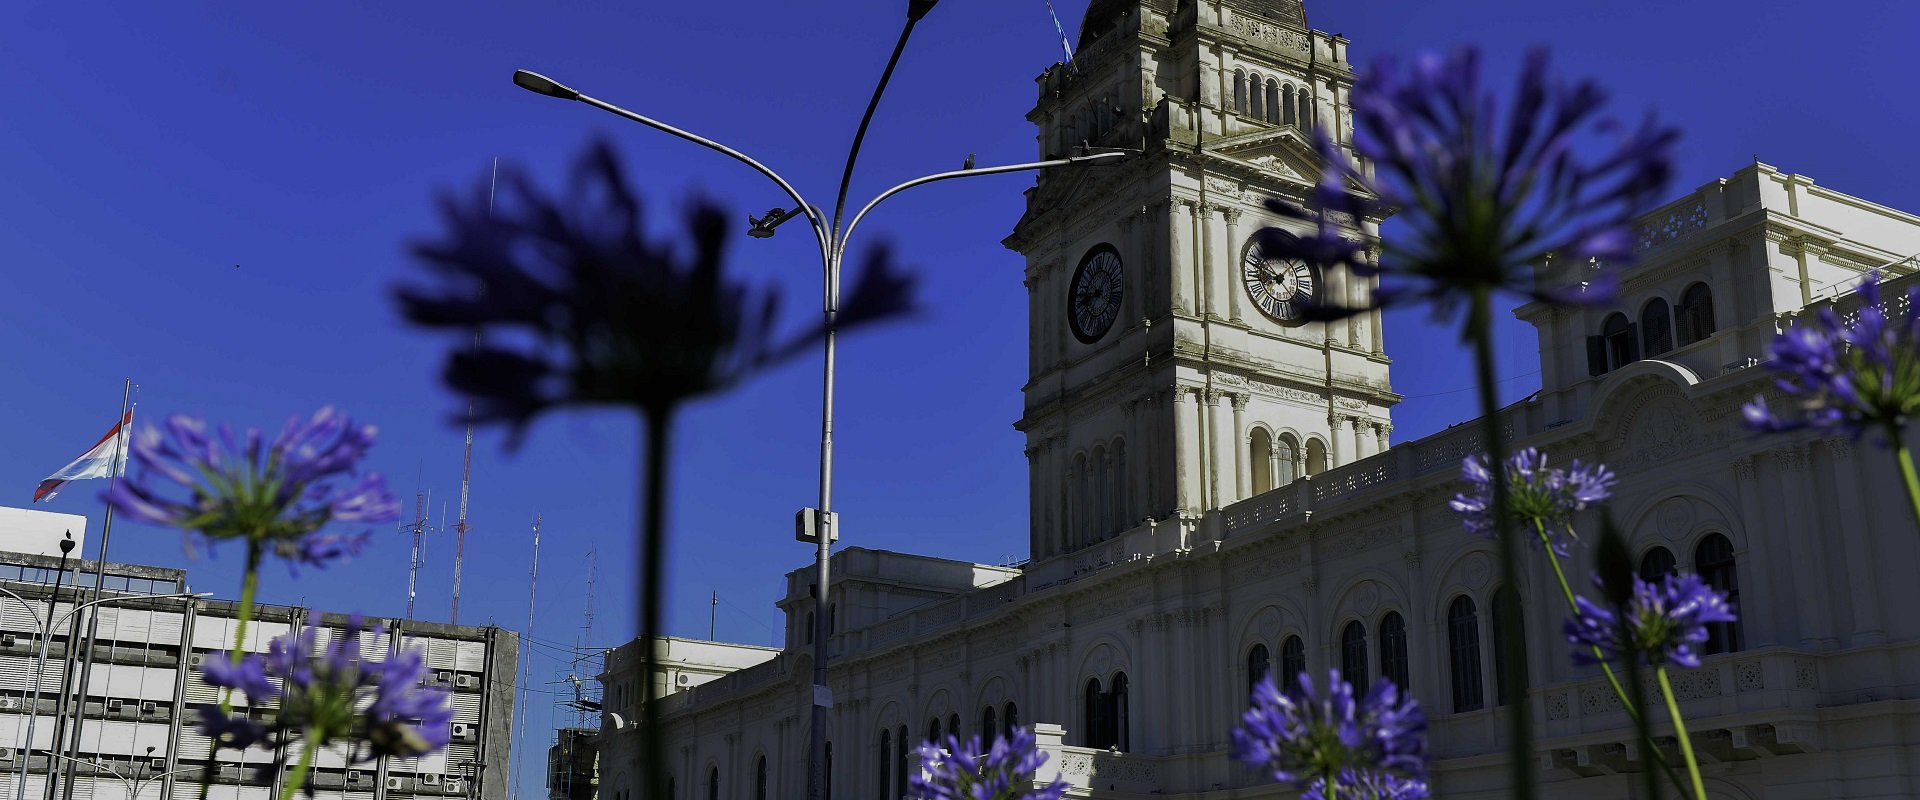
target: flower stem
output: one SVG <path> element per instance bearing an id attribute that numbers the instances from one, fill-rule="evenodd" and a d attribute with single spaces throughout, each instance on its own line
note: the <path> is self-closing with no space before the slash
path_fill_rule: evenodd
<path id="1" fill-rule="evenodd" d="M 1336 776 L 1335 770 L 1331 766 L 1326 769 L 1323 781 L 1324 792 L 1323 792 L 1324 800 L 1338 800 L 1338 794 Z"/>
<path id="2" fill-rule="evenodd" d="M 672 416 L 672 409 L 649 409 L 645 414 L 645 454 L 640 554 L 642 642 L 643 675 L 656 675 L 657 642 L 661 627 L 661 606 L 663 601 L 664 509 L 666 498 L 666 465 Z M 643 797 L 667 797 L 664 743 L 660 722 L 660 706 L 657 681 L 647 680 L 645 686 L 641 742 L 643 771 L 642 779 L 647 789 Z"/>
<path id="3" fill-rule="evenodd" d="M 1650 723 L 1645 712 L 1645 685 L 1640 676 L 1641 661 L 1639 652 L 1627 652 L 1625 666 L 1632 699 L 1630 706 L 1638 710 L 1632 717 L 1637 738 L 1643 751 L 1665 765 L 1664 757 L 1652 738 Z M 1659 782 L 1650 770 L 1641 770 L 1645 784 L 1646 795 L 1651 800 L 1659 800 Z M 1618 627 L 1623 635 L 1628 633 L 1630 627 L 1625 605 L 1615 607 Z M 1669 767 L 1666 771 L 1683 795 L 1685 790 Z"/>
<path id="4" fill-rule="evenodd" d="M 228 654 L 230 665 L 237 667 L 243 659 L 246 632 L 252 615 L 259 582 L 259 568 L 264 556 L 263 546 L 257 540 L 249 537 L 242 584 L 236 615 L 236 626 L 234 643 Z M 198 799 L 205 800 L 208 796 L 217 759 L 210 756 L 203 771 Z M 219 707 L 222 716 L 232 714 L 234 689 L 229 688 L 222 692 Z M 216 739 L 213 743 L 213 755 L 217 755 L 222 745 Z"/>
<path id="5" fill-rule="evenodd" d="M 315 736 L 315 731 L 309 730 L 304 733 L 303 753 L 293 772 L 287 777 L 281 788 L 280 800 L 291 800 L 304 784 L 315 758 L 316 742 L 325 740 Z"/>
<path id="6" fill-rule="evenodd" d="M 1506 444 L 1501 433 L 1492 334 L 1491 290 L 1487 287 L 1474 288 L 1465 330 L 1474 347 L 1477 383 L 1492 491 L 1493 515 L 1503 591 L 1496 594 L 1498 664 L 1505 668 L 1497 670 L 1501 693 L 1514 704 L 1509 713 L 1509 759 L 1515 799 L 1534 797 L 1530 710 L 1521 666 L 1526 656 L 1521 638 L 1517 544 L 1511 524 Z"/>
<path id="7" fill-rule="evenodd" d="M 1915 514 L 1916 522 L 1920 524 L 1920 475 L 1917 475 L 1911 452 L 1904 439 L 1903 432 L 1895 426 L 1888 430 L 1888 435 L 1894 446 L 1894 454 L 1903 476 L 1909 499 Z"/>
<path id="8" fill-rule="evenodd" d="M 1707 800 L 1702 779 L 1688 733 L 1674 696 L 1664 664 L 1655 668 L 1655 673 L 1676 733 L 1687 768 L 1696 800 Z"/>

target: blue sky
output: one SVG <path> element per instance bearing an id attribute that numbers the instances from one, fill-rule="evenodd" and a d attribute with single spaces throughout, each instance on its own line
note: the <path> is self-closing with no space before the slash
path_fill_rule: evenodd
<path id="1" fill-rule="evenodd" d="M 417 275 L 404 243 L 435 231 L 435 193 L 474 185 L 497 156 L 551 177 L 595 134 L 614 140 L 664 228 L 694 196 L 714 197 L 744 217 L 784 201 L 769 184 L 727 159 L 589 109 L 533 96 L 509 84 L 514 67 L 537 69 L 583 90 L 729 142 L 779 169 L 817 204 L 829 204 L 847 142 L 901 20 L 903 2 L 747 3 L 363 4 L 300 7 L 233 3 L 132 4 L 110 15 L 52 3 L 17 5 L 0 38 L 9 61 L 0 170 L 0 346 L 6 414 L 0 416 L 0 483 L 24 506 L 35 483 L 95 440 L 115 414 L 123 375 L 137 380 L 143 418 L 181 411 L 263 427 L 329 402 L 383 429 L 372 460 L 410 503 L 416 484 L 448 504 L 457 500 L 462 431 L 447 421 L 459 404 L 435 379 L 449 340 L 405 327 L 395 315 L 390 288 Z M 1684 129 L 1675 194 L 1759 158 L 1896 209 L 1920 210 L 1909 38 L 1920 13 L 1901 3 L 1550 3 L 1491 0 L 1445 3 L 1309 2 L 1312 24 L 1350 37 L 1355 60 L 1477 43 L 1504 77 L 1525 45 L 1550 44 L 1561 74 L 1599 77 L 1627 118 L 1652 110 Z M 841 351 L 837 493 L 845 543 L 991 562 L 1021 558 L 1026 546 L 1025 465 L 1017 432 L 1026 325 L 1019 256 L 998 245 L 1019 216 L 1027 175 L 942 184 L 902 195 L 862 225 L 861 237 L 891 239 L 920 276 L 925 312 L 916 320 L 846 340 Z M 580 634 L 587 552 L 599 554 L 595 645 L 631 635 L 637 424 L 610 411 L 548 418 L 517 454 L 492 430 L 477 437 L 462 622 L 525 625 L 531 518 L 545 515 L 538 639 L 571 644 Z M 794 509 L 815 502 L 819 362 L 804 359 L 686 413 L 674 458 L 671 633 L 705 636 L 710 590 L 720 592 L 720 638 L 769 644 L 781 574 L 810 558 L 789 532 Z M 970 152 L 987 165 L 1032 157 L 1034 78 L 1060 55 L 1042 0 L 946 0 L 920 26 L 873 126 L 852 194 L 858 200 L 908 177 L 957 167 Z M 1416 311 L 1388 317 L 1396 389 L 1410 398 L 1395 413 L 1396 441 L 1424 435 L 1472 415 L 1463 353 Z M 267 600 L 398 616 L 405 606 L 406 537 L 384 529 L 374 550 L 351 568 L 267 580 Z M 789 325 L 810 321 L 818 283 L 813 246 L 797 227 L 773 239 L 735 242 L 733 273 L 786 291 Z M 189 567 L 197 588 L 233 594 L 238 553 L 187 565 L 174 534 L 128 523 L 115 532 L 114 559 Z M 1538 383 L 1531 330 L 1512 322 L 1502 355 L 1506 395 L 1522 397 Z M 421 616 L 444 619 L 450 590 L 451 537 L 430 540 Z M 93 486 L 72 486 L 50 509 L 99 517 Z M 1072 34 L 1086 0 L 1057 0 Z M 543 655 L 536 682 L 565 669 Z"/>

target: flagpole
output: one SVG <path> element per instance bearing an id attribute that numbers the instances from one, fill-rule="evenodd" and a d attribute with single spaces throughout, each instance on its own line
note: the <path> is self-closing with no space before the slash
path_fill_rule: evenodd
<path id="1" fill-rule="evenodd" d="M 73 785 L 77 770 L 77 756 L 85 719 L 86 695 L 88 689 L 98 625 L 99 607 L 95 606 L 86 612 L 87 620 L 86 650 L 79 676 L 78 690 L 75 697 L 71 732 L 63 745 L 58 729 L 53 743 L 67 756 L 60 797 L 64 800 L 73 800 Z M 109 493 L 117 483 L 126 455 L 123 450 L 130 439 L 132 428 L 131 377 L 124 379 L 122 413 L 119 419 L 121 429 L 116 437 L 112 459 L 109 463 Z M 96 603 L 102 599 L 105 569 L 114 510 L 112 504 L 106 504 L 100 543 L 95 569 L 92 599 Z"/>

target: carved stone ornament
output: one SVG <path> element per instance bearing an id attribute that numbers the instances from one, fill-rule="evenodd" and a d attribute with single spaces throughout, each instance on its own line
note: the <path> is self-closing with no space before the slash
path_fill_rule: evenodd
<path id="1" fill-rule="evenodd" d="M 1467 586 L 1477 589 L 1483 589 L 1487 586 L 1491 571 L 1491 562 L 1486 554 L 1476 552 L 1466 557 L 1462 564 L 1462 577 Z"/>
<path id="2" fill-rule="evenodd" d="M 1661 534 L 1670 540 L 1678 540 L 1690 530 L 1694 521 L 1694 512 L 1690 502 L 1684 498 L 1675 497 L 1663 502 L 1656 513 L 1658 528 Z"/>

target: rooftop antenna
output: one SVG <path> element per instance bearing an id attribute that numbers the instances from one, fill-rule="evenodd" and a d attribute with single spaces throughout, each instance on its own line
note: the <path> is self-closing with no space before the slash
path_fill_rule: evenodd
<path id="1" fill-rule="evenodd" d="M 470 490 L 471 452 L 473 441 L 473 426 L 475 410 L 475 400 L 470 395 L 465 434 L 459 513 L 454 529 L 456 536 L 456 553 L 454 566 L 452 604 L 450 619 L 450 624 L 458 624 L 465 539 L 471 528 L 468 519 L 468 505 Z M 494 158 L 490 181 L 488 215 L 492 218 L 497 177 L 498 157 Z M 477 351 L 480 345 L 480 336 L 477 329 L 473 337 L 473 347 Z"/>
<path id="2" fill-rule="evenodd" d="M 426 510 L 430 502 L 430 492 L 419 489 L 417 484 L 416 493 L 416 518 L 409 524 L 401 524 L 400 529 L 411 534 L 412 541 L 408 577 L 408 594 L 406 614 L 406 621 L 414 621 L 417 596 L 418 575 L 423 562 L 423 542 L 425 533 L 429 530 Z"/>
<path id="3" fill-rule="evenodd" d="M 517 797 L 519 769 L 524 750 L 525 720 L 530 674 L 528 639 L 532 637 L 536 621 L 535 602 L 537 591 L 538 560 L 542 517 L 537 513 L 532 525 L 533 543 L 532 567 L 530 572 L 529 609 L 526 631 L 521 639 L 519 661 L 521 670 L 520 681 L 520 712 L 515 716 L 510 724 L 518 725 L 513 752 L 514 756 L 510 769 L 511 773 L 509 785 Z"/>
<path id="4" fill-rule="evenodd" d="M 586 603 L 582 629 L 582 640 L 577 650 L 584 654 L 592 654 L 592 635 L 595 610 L 595 587 L 597 579 L 597 547 L 589 549 L 585 583 Z M 585 725 L 587 716 L 586 708 L 576 706 L 576 727 Z M 576 681 L 576 694 L 580 689 Z"/>

